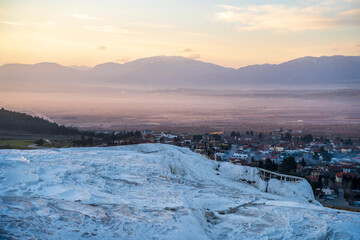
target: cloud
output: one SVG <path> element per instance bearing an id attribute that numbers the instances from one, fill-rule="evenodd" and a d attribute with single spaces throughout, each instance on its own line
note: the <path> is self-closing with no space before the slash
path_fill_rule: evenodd
<path id="1" fill-rule="evenodd" d="M 97 49 L 100 50 L 106 50 L 106 46 L 98 46 Z"/>
<path id="2" fill-rule="evenodd" d="M 328 45 L 324 45 L 323 48 L 326 52 L 330 52 L 332 54 L 340 54 L 344 55 L 344 54 L 348 55 L 352 55 L 357 52 L 359 52 L 360 44 L 332 44 Z"/>
<path id="3" fill-rule="evenodd" d="M 0 23 L 9 25 L 18 26 L 35 26 L 46 27 L 48 26 L 58 24 L 55 22 L 50 21 L 42 23 L 30 22 L 21 22 L 23 21 L 17 22 L 5 21 L 1 21 Z"/>
<path id="4" fill-rule="evenodd" d="M 1 21 L 2 24 L 12 25 L 17 26 L 25 26 L 26 24 L 27 23 L 21 22 L 17 22 L 5 21 Z"/>
<path id="5" fill-rule="evenodd" d="M 358 9 L 353 9 L 345 11 L 342 12 L 338 14 L 338 18 L 337 21 L 339 24 L 346 25 L 360 25 L 360 8 Z"/>
<path id="6" fill-rule="evenodd" d="M 201 57 L 201 55 L 200 54 L 192 53 L 194 54 L 189 54 L 185 56 L 186 58 L 195 59 L 200 59 Z"/>
<path id="7" fill-rule="evenodd" d="M 131 61 L 132 58 L 130 57 L 125 57 L 123 58 L 114 60 L 117 62 L 123 64 L 128 62 Z"/>
<path id="8" fill-rule="evenodd" d="M 92 31 L 99 32 L 113 33 L 122 34 L 128 34 L 136 32 L 135 30 L 126 28 L 121 28 L 116 26 L 110 25 L 106 25 L 102 26 L 84 26 L 84 28 Z"/>
<path id="9" fill-rule="evenodd" d="M 196 53 L 195 52 L 193 49 L 189 48 L 181 48 L 177 50 L 178 53 L 182 53 L 179 55 L 183 55 L 181 56 L 192 59 L 200 59 L 201 57 L 201 55 Z"/>
<path id="10" fill-rule="evenodd" d="M 176 29 L 177 27 L 172 25 L 162 24 L 156 24 L 146 23 L 136 22 L 132 22 L 134 23 L 129 23 L 129 25 L 133 25 L 147 27 L 151 28 L 166 29 Z"/>
<path id="11" fill-rule="evenodd" d="M 98 20 L 98 18 L 88 15 L 84 14 L 76 13 L 77 14 L 73 14 L 72 17 L 74 18 L 86 20 Z"/>
<path id="12" fill-rule="evenodd" d="M 360 13 L 360 9 L 353 9 L 341 12 L 334 12 L 334 8 L 319 6 L 297 7 L 291 7 L 283 5 L 252 5 L 244 7 L 240 7 L 228 5 L 220 5 L 219 7 L 223 9 L 222 11 L 215 14 L 215 19 L 219 21 L 232 23 L 236 24 L 237 31 L 269 30 L 281 31 L 295 31 L 312 30 L 325 29 L 343 25 L 360 25 L 360 21 L 358 21 Z"/>
<path id="13" fill-rule="evenodd" d="M 183 34 L 191 36 L 205 36 L 206 34 L 205 33 L 197 32 L 183 32 Z"/>
<path id="14" fill-rule="evenodd" d="M 181 48 L 177 51 L 182 52 L 193 52 L 193 50 L 189 48 Z"/>

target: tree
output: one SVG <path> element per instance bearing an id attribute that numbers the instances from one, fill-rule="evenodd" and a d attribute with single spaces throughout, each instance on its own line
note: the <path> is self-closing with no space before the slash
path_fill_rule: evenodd
<path id="1" fill-rule="evenodd" d="M 268 158 L 265 160 L 264 168 L 267 170 L 272 171 L 277 171 L 278 165 L 276 164 Z"/>
<path id="2" fill-rule="evenodd" d="M 139 139 L 142 138 L 142 133 L 140 131 L 136 130 L 134 134 L 135 137 Z"/>
<path id="3" fill-rule="evenodd" d="M 296 172 L 297 164 L 294 158 L 295 157 L 290 156 L 290 157 L 285 158 L 279 166 L 279 171 L 280 173 L 284 173 L 286 174 Z"/>
<path id="4" fill-rule="evenodd" d="M 306 162 L 305 161 L 303 157 L 300 163 L 304 168 L 306 166 Z"/>
<path id="5" fill-rule="evenodd" d="M 234 131 L 231 132 L 231 137 L 235 137 L 236 136 L 236 132 Z"/>
<path id="6" fill-rule="evenodd" d="M 35 141 L 35 144 L 41 146 L 46 142 L 41 138 L 39 140 Z"/>
<path id="7" fill-rule="evenodd" d="M 309 143 L 313 141 L 313 136 L 310 134 L 308 134 L 303 137 L 303 141 L 306 143 Z"/>
<path id="8" fill-rule="evenodd" d="M 320 149 L 320 153 L 323 158 L 323 161 L 331 161 L 332 155 L 324 149 L 323 145 Z"/>
<path id="9" fill-rule="evenodd" d="M 263 161 L 259 161 L 258 166 L 259 168 L 263 168 Z"/>
<path id="10" fill-rule="evenodd" d="M 214 137 L 215 141 L 220 141 L 221 140 L 221 136 L 217 134 L 213 134 L 212 136 Z"/>
<path id="11" fill-rule="evenodd" d="M 93 146 L 93 142 L 94 142 L 92 137 L 89 137 L 87 140 L 89 145 L 92 146 Z"/>
<path id="12" fill-rule="evenodd" d="M 291 141 L 292 137 L 290 133 L 288 132 L 287 132 L 284 137 L 283 140 L 290 141 Z"/>
<path id="13" fill-rule="evenodd" d="M 70 127 L 66 127 L 63 125 L 58 125 L 57 123 L 51 122 L 42 118 L 29 115 L 22 113 L 10 111 L 0 108 L 0 129 L 13 130 L 19 130 L 39 134 L 52 134 L 71 135 L 75 135 L 81 133 L 78 129 Z M 93 131 L 92 134 L 96 134 Z"/>
<path id="14" fill-rule="evenodd" d="M 352 140 L 349 138 L 345 140 L 344 143 L 346 145 L 352 145 Z"/>
<path id="15" fill-rule="evenodd" d="M 322 178 L 324 179 L 324 186 L 326 189 L 329 185 L 329 178 L 327 177 Z"/>
<path id="16" fill-rule="evenodd" d="M 193 141 L 197 142 L 198 141 L 202 140 L 203 138 L 203 136 L 201 135 L 194 135 L 193 137 Z"/>

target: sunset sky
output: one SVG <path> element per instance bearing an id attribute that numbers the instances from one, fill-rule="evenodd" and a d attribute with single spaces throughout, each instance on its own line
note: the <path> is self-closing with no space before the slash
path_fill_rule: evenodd
<path id="1" fill-rule="evenodd" d="M 134 0 L 130 1 L 114 0 L 53 1 L 45 0 L 0 0 L 0 65 L 7 63 L 19 63 L 56 62 L 63 65 L 82 65 L 93 66 L 100 63 L 109 62 L 124 63 L 138 58 L 162 55 L 178 55 L 235 68 L 252 64 L 277 63 L 304 56 L 341 55 L 360 55 L 360 0 L 285 0 L 270 1 L 260 0 L 243 1 L 237 0 Z"/>

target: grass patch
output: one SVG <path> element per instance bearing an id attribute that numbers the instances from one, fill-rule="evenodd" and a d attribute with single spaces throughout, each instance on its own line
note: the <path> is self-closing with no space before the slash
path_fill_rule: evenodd
<path id="1" fill-rule="evenodd" d="M 33 140 L 0 140 L 0 146 L 8 146 L 13 149 L 34 149 L 30 147 L 27 146 L 30 145 L 35 144 L 35 141 Z"/>

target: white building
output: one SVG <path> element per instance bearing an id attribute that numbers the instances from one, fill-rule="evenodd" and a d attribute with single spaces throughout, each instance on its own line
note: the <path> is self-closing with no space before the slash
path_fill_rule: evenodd
<path id="1" fill-rule="evenodd" d="M 235 158 L 245 160 L 248 158 L 248 154 L 240 153 L 234 153 L 233 156 Z"/>

